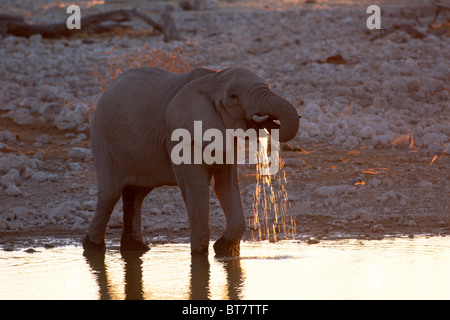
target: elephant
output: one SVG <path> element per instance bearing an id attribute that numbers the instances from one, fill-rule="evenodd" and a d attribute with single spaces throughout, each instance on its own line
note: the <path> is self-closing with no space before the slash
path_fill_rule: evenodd
<path id="1" fill-rule="evenodd" d="M 142 235 L 142 204 L 145 197 L 155 188 L 162 186 L 179 186 L 187 209 L 191 252 L 192 256 L 207 256 L 210 238 L 209 221 L 209 191 L 210 182 L 214 176 L 214 190 L 225 215 L 226 226 L 222 235 L 213 245 L 216 256 L 240 256 L 240 242 L 246 229 L 246 224 L 238 180 L 237 163 L 190 164 L 186 163 L 174 164 L 170 155 L 177 142 L 171 140 L 171 133 L 180 127 L 192 132 L 194 121 L 202 121 L 203 129 L 214 128 L 220 130 L 258 128 L 279 129 L 279 141 L 284 142 L 295 138 L 299 127 L 299 115 L 292 104 L 272 91 L 269 83 L 248 69 L 242 68 L 227 68 L 219 71 L 201 67 L 186 73 L 173 73 L 153 67 L 141 67 L 127 70 L 111 83 L 100 98 L 91 120 L 91 145 L 98 185 L 96 210 L 83 241 L 85 251 L 105 250 L 105 235 L 108 222 L 118 200 L 122 197 L 123 205 L 123 224 L 120 247 L 121 251 L 146 252 L 149 248 Z"/>

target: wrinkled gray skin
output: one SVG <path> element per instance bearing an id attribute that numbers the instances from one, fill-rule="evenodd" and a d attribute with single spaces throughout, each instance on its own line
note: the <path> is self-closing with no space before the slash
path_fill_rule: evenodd
<path id="1" fill-rule="evenodd" d="M 238 180 L 237 164 L 173 164 L 170 157 L 172 148 L 180 142 L 171 140 L 172 131 L 179 128 L 189 129 L 193 138 L 193 122 L 201 119 L 204 131 L 210 128 L 224 129 L 278 128 L 281 143 L 294 138 L 298 130 L 299 117 L 295 108 L 288 102 L 271 91 L 269 83 L 248 70 L 240 68 L 225 69 L 219 72 L 201 67 L 185 74 L 176 74 L 153 68 L 139 68 L 126 71 L 107 88 L 100 100 L 93 116 L 91 132 L 92 147 L 98 183 L 98 199 L 96 211 L 83 244 L 86 251 L 104 250 L 104 241 L 107 224 L 118 200 L 122 197 L 123 202 L 124 222 L 121 240 L 121 251 L 146 251 L 150 248 L 144 243 L 141 224 L 141 209 L 144 198 L 154 188 L 166 185 L 178 185 L 182 192 L 188 214 L 192 255 L 207 255 L 210 237 L 209 222 L 209 182 L 214 175 L 214 189 L 225 214 L 227 224 L 222 236 L 213 246 L 218 256 L 239 256 L 239 245 L 246 227 Z M 255 115 L 259 116 L 258 122 L 253 121 Z M 280 126 L 274 121 L 279 120 Z"/>

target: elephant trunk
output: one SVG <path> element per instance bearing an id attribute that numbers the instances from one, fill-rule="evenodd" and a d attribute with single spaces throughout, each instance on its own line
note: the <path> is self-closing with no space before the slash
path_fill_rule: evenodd
<path id="1" fill-rule="evenodd" d="M 271 92 L 266 91 L 263 98 L 259 99 L 257 111 L 253 113 L 253 121 L 258 123 L 259 126 L 269 129 L 279 128 L 279 138 L 280 142 L 287 142 L 295 137 L 299 128 L 299 116 L 294 106 L 283 98 Z M 279 125 L 274 121 L 279 120 Z"/>

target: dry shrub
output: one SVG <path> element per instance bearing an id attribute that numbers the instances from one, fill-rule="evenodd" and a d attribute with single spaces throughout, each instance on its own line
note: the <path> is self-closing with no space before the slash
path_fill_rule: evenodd
<path id="1" fill-rule="evenodd" d="M 183 52 L 179 49 L 168 51 L 164 51 L 160 49 L 154 49 L 149 51 L 149 48 L 146 46 L 134 51 L 123 54 L 114 54 L 114 50 L 104 52 L 106 56 L 101 60 L 105 63 L 107 72 L 104 74 L 97 68 L 91 67 L 91 74 L 98 80 L 101 90 L 104 91 L 113 80 L 126 70 L 130 68 L 143 67 L 157 67 L 175 73 L 182 73 L 192 70 L 191 64 L 192 62 L 186 59 Z"/>

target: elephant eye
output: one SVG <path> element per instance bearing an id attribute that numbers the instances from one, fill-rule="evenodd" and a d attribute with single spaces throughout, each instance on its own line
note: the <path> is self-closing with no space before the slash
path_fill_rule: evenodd
<path id="1" fill-rule="evenodd" d="M 230 94 L 230 98 L 234 100 L 238 99 L 238 96 L 235 94 Z"/>

